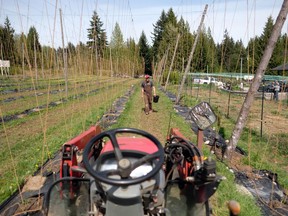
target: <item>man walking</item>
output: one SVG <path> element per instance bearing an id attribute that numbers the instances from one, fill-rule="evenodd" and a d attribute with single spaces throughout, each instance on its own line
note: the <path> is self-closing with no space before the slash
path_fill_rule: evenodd
<path id="1" fill-rule="evenodd" d="M 152 99 L 153 95 L 152 94 L 152 89 L 155 97 L 156 96 L 156 92 L 155 87 L 150 79 L 150 77 L 149 75 L 145 75 L 145 80 L 143 81 L 141 85 L 142 89 L 142 93 L 141 94 L 144 99 L 145 107 L 145 114 L 148 115 L 150 111 L 151 112 L 153 111 L 152 106 Z"/>

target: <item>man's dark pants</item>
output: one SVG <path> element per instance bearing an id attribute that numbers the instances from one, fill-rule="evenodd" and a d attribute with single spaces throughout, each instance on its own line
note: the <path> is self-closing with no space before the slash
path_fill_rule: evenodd
<path id="1" fill-rule="evenodd" d="M 152 111 L 152 95 L 150 94 L 145 93 L 144 96 L 145 109 L 145 113 L 149 113 L 149 111 Z"/>

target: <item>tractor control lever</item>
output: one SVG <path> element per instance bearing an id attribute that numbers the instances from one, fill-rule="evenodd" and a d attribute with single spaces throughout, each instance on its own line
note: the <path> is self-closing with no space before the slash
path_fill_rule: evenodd
<path id="1" fill-rule="evenodd" d="M 233 200 L 232 200 L 228 202 L 227 205 L 229 210 L 230 216 L 236 216 L 240 214 L 240 205 L 237 201 Z"/>

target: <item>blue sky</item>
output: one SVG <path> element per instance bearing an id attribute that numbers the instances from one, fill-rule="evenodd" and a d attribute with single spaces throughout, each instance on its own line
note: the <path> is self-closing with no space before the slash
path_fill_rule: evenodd
<path id="1" fill-rule="evenodd" d="M 137 42 L 143 29 L 147 37 L 149 43 L 151 43 L 151 33 L 153 30 L 153 26 L 159 18 L 162 11 L 167 12 L 171 6 L 179 19 L 181 16 L 189 23 L 191 31 L 196 31 L 198 27 L 205 4 L 208 4 L 208 10 L 204 22 L 205 26 L 211 28 L 212 35 L 216 42 L 221 42 L 225 28 L 227 29 L 230 36 L 237 40 L 241 39 L 245 44 L 250 38 L 261 34 L 266 21 L 270 14 L 275 21 L 281 7 L 283 0 L 144 0 L 74 0 L 0 0 L 0 24 L 4 25 L 4 20 L 7 15 L 10 21 L 17 34 L 23 32 L 27 34 L 30 27 L 35 26 L 39 34 L 40 44 L 47 45 L 56 47 L 61 46 L 61 35 L 59 9 L 61 8 L 63 15 L 64 37 L 65 43 L 70 42 L 77 45 L 78 41 L 87 42 L 87 29 L 89 26 L 93 11 L 96 10 L 100 17 L 108 34 L 109 41 L 116 22 L 118 22 L 120 26 L 125 39 L 132 36 Z M 287 32 L 287 21 L 282 30 L 283 34 Z"/>

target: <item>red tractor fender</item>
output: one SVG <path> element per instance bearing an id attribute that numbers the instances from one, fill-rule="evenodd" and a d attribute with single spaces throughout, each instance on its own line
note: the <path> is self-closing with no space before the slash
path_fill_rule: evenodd
<path id="1" fill-rule="evenodd" d="M 82 151 L 90 140 L 93 137 L 101 133 L 101 129 L 100 126 L 91 126 L 90 128 L 74 138 L 63 144 L 62 149 L 62 157 L 60 167 L 60 178 L 66 177 L 69 176 L 77 177 L 81 177 L 82 173 L 80 172 L 76 172 L 72 171 L 71 167 L 76 167 L 78 166 L 77 155 L 76 156 L 77 151 Z"/>

